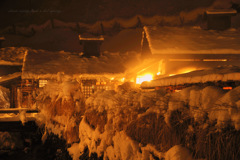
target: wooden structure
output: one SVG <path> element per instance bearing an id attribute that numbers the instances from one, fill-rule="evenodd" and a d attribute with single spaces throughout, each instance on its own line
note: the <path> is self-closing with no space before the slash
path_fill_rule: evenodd
<path id="1" fill-rule="evenodd" d="M 90 58 L 88 57 L 95 56 L 97 57 L 100 56 L 100 47 L 102 43 L 104 40 L 103 36 L 95 37 L 96 36 L 86 35 L 79 35 L 79 39 L 80 45 L 84 46 L 83 47 L 83 50 L 84 56 Z"/>
<path id="2" fill-rule="evenodd" d="M 2 48 L 2 44 L 5 40 L 5 37 L 0 37 L 0 48 Z"/>
<path id="3" fill-rule="evenodd" d="M 231 26 L 231 17 L 237 14 L 237 11 L 235 10 L 228 10 L 224 9 L 226 10 L 220 9 L 222 10 L 218 10 L 214 9 L 216 10 L 209 10 L 205 12 L 205 13 L 207 17 L 207 29 L 212 30 L 225 30 L 230 28 Z"/>
<path id="4" fill-rule="evenodd" d="M 0 65 L 0 85 L 10 90 L 10 107 L 13 108 L 17 107 L 17 89 L 19 86 L 21 82 L 21 72 L 22 66 L 20 65 Z"/>
<path id="5" fill-rule="evenodd" d="M 0 131 L 18 132 L 23 132 L 36 131 L 38 128 L 35 122 L 35 117 L 32 115 L 30 114 L 34 114 L 38 113 L 38 110 L 34 109 L 18 108 L 12 108 L 8 109 L 0 109 Z M 24 112 L 26 120 L 27 121 L 23 124 L 20 119 L 18 115 L 22 113 L 20 112 Z M 4 116 L 4 114 L 11 114 L 11 116 Z"/>

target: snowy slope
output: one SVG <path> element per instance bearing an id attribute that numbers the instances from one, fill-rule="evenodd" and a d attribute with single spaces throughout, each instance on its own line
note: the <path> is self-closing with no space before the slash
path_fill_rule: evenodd
<path id="1" fill-rule="evenodd" d="M 222 81 L 224 82 L 232 80 L 235 81 L 239 81 L 240 79 L 240 68 L 236 66 L 222 66 L 220 67 L 202 70 L 199 70 L 184 74 L 181 74 L 173 76 L 157 79 L 150 82 L 143 82 L 141 85 L 141 87 L 146 88 L 144 87 L 149 88 L 159 86 L 160 86 L 181 85 L 191 83 L 200 83 L 213 82 Z"/>

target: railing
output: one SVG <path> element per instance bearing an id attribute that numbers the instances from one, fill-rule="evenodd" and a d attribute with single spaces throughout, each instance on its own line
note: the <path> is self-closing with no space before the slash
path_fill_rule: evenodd
<path id="1" fill-rule="evenodd" d="M 14 114 L 22 112 L 31 113 L 38 113 L 38 110 L 36 109 L 20 108 L 9 108 L 5 109 L 0 109 L 0 113 L 16 113 Z"/>

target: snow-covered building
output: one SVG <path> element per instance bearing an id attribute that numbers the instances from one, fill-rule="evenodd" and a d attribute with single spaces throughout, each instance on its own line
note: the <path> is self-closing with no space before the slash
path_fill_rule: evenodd
<path id="1" fill-rule="evenodd" d="M 214 67 L 221 65 L 240 65 L 240 29 L 230 29 L 222 31 L 210 30 L 204 30 L 199 27 L 159 27 L 145 26 L 144 28 L 142 42 L 142 56 L 154 59 L 154 61 L 150 64 L 155 64 L 156 73 L 160 72 L 162 75 L 167 74 L 175 74 L 182 73 L 193 70 L 205 68 Z"/>
<path id="2" fill-rule="evenodd" d="M 42 87 L 47 84 L 49 80 L 62 81 L 70 81 L 74 80 L 81 84 L 82 89 L 83 94 L 84 92 L 85 97 L 89 97 L 92 93 L 100 89 L 114 89 L 116 83 L 112 83 L 113 79 L 119 77 L 124 73 L 125 69 L 124 63 L 126 62 L 126 56 L 125 58 L 118 55 L 113 55 L 109 54 L 105 56 L 87 58 L 74 54 L 67 52 L 50 52 L 42 50 L 38 50 L 36 51 L 32 50 L 27 53 L 25 57 L 22 72 L 22 81 L 25 82 L 25 87 L 21 88 L 23 92 L 28 91 L 27 97 L 31 94 L 35 87 Z M 32 91 L 29 92 L 28 87 Z"/>

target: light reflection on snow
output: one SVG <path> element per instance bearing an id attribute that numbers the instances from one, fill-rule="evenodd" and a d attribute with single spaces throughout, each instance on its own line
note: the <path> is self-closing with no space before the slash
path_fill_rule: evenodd
<path id="1" fill-rule="evenodd" d="M 142 76 L 137 76 L 136 80 L 136 84 L 140 84 L 145 81 L 149 81 L 153 80 L 153 75 L 151 74 L 146 74 Z"/>

